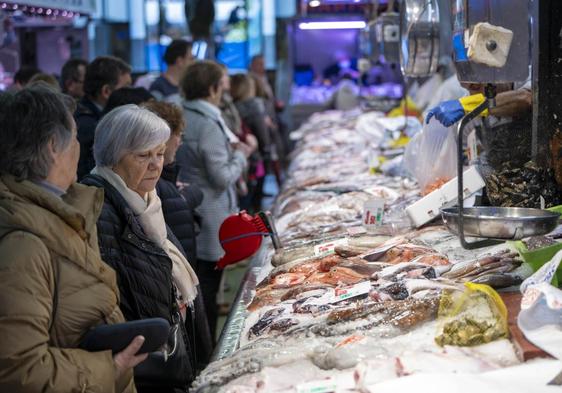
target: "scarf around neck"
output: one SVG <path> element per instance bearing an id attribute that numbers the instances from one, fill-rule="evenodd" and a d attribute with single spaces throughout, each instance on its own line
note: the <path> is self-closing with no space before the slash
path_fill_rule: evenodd
<path id="1" fill-rule="evenodd" d="M 138 193 L 130 189 L 126 184 L 122 178 L 109 167 L 100 167 L 96 166 L 90 173 L 100 176 L 110 183 L 120 194 L 125 200 L 139 221 L 146 236 L 164 250 L 173 262 L 172 271 L 173 280 L 181 295 L 184 301 L 191 306 L 197 294 L 198 278 L 187 260 L 182 253 L 167 237 L 167 228 L 162 209 L 161 201 L 155 189 L 146 194 L 146 198 L 141 197 Z"/>

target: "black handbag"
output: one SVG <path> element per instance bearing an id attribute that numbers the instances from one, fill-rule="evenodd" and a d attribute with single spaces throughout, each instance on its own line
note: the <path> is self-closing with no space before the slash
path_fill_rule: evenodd
<path id="1" fill-rule="evenodd" d="M 172 321 L 165 351 L 150 353 L 145 361 L 136 366 L 134 370 L 135 386 L 142 392 L 142 388 L 153 389 L 180 389 L 187 392 L 189 387 L 195 376 L 195 365 L 192 358 L 194 352 L 190 341 L 188 337 L 185 325 L 182 319 L 175 301 L 175 286 L 173 292 Z"/>
<path id="2" fill-rule="evenodd" d="M 79 347 L 88 351 L 93 352 L 112 349 L 113 354 L 120 352 L 126 348 L 136 336 L 141 335 L 145 337 L 145 342 L 136 354 L 150 353 L 159 350 L 166 342 L 170 326 L 167 320 L 160 318 L 151 318 L 114 324 L 106 324 L 97 326 L 89 330 L 81 341 Z"/>

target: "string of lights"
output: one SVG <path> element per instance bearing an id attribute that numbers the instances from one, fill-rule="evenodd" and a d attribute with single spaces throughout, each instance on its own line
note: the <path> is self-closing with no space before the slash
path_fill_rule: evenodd
<path id="1" fill-rule="evenodd" d="M 35 16 L 51 18 L 70 18 L 79 17 L 82 15 L 78 12 L 61 9 L 41 7 L 31 6 L 24 4 L 15 4 L 2 2 L 0 5 L 0 9 L 6 12 L 22 13 L 29 16 Z"/>

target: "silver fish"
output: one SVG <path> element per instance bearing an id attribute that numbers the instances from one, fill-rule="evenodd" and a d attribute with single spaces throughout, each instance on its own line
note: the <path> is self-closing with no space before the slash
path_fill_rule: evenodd
<path id="1" fill-rule="evenodd" d="M 491 274 L 487 274 L 477 278 L 470 281 L 472 282 L 482 284 L 486 284 L 494 288 L 498 289 L 505 288 L 521 284 L 523 281 L 522 277 L 516 275 L 496 273 Z"/>
<path id="2" fill-rule="evenodd" d="M 379 279 L 383 279 L 387 280 L 397 276 L 400 273 L 412 270 L 419 269 L 427 268 L 429 266 L 422 264 L 410 262 L 403 262 L 394 265 L 390 265 L 379 272 L 373 274 L 371 278 L 375 280 Z"/>
<path id="3" fill-rule="evenodd" d="M 412 279 L 408 280 L 405 280 L 405 285 L 411 297 L 415 293 L 424 290 L 441 290 L 446 289 L 463 291 L 464 289 L 463 285 L 454 282 L 449 280 L 438 280 L 416 279 Z"/>
<path id="4" fill-rule="evenodd" d="M 485 256 L 475 260 L 471 260 L 455 263 L 447 273 L 443 274 L 443 276 L 450 279 L 454 279 L 470 275 L 475 270 L 487 265 L 498 262 L 505 258 L 514 258 L 518 253 L 513 253 L 508 250 L 505 250 L 501 252 L 494 255 Z"/>

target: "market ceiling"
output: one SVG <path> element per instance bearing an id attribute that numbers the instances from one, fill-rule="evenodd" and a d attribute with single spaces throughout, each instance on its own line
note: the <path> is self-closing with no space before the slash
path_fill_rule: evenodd
<path id="1" fill-rule="evenodd" d="M 33 8 L 33 13 L 37 13 L 38 9 L 42 11 L 40 14 L 44 13 L 46 15 L 50 16 L 50 12 L 58 11 L 65 12 L 66 15 L 68 11 L 75 13 L 86 14 L 92 15 L 96 10 L 96 0 L 6 0 L 0 2 L 2 6 L 1 8 L 9 10 L 22 10 L 25 8 L 27 12 Z"/>

